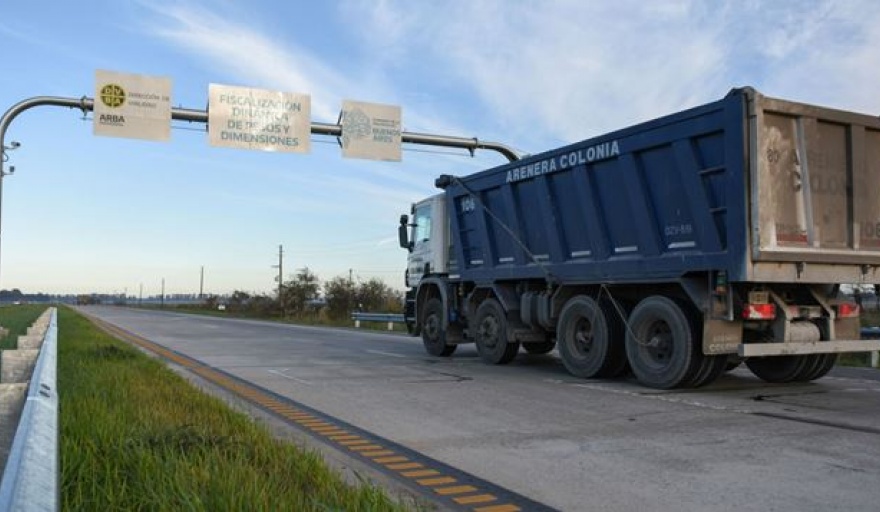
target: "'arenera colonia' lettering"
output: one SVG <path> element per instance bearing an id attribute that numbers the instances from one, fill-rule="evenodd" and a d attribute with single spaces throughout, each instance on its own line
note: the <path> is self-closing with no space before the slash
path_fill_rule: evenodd
<path id="1" fill-rule="evenodd" d="M 592 162 L 617 156 L 621 153 L 617 139 L 584 148 L 574 150 L 546 159 L 527 164 L 508 170 L 506 180 L 509 183 L 529 179 L 541 175 L 551 173 L 578 165 L 582 165 Z"/>

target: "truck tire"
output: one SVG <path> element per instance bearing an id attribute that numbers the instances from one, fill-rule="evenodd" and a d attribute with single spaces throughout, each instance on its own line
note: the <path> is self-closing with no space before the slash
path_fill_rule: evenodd
<path id="1" fill-rule="evenodd" d="M 422 325 L 421 332 L 423 344 L 427 353 L 434 356 L 447 357 L 453 354 L 457 348 L 457 344 L 446 344 L 446 339 L 445 332 L 443 328 L 443 306 L 441 300 L 436 298 L 432 298 L 427 301 L 422 317 Z"/>
<path id="2" fill-rule="evenodd" d="M 727 358 L 725 367 L 724 372 L 729 372 L 739 367 L 743 363 L 743 359 L 737 355 L 728 355 Z"/>
<path id="3" fill-rule="evenodd" d="M 696 359 L 699 348 L 695 340 L 692 325 L 684 311 L 674 300 L 661 296 L 650 296 L 640 301 L 629 317 L 626 339 L 626 353 L 632 369 L 638 381 L 645 386 L 660 389 L 669 389 L 684 385 L 690 385 L 693 378 L 703 362 L 702 358 Z"/>
<path id="4" fill-rule="evenodd" d="M 805 367 L 812 361 L 808 355 L 790 355 L 788 356 L 752 357 L 745 361 L 746 366 L 758 377 L 766 382 L 775 383 L 783 383 L 790 382 L 796 379 L 805 372 Z"/>
<path id="5" fill-rule="evenodd" d="M 583 295 L 574 297 L 567 301 L 560 314 L 557 326 L 557 338 L 559 353 L 565 367 L 570 374 L 583 378 L 605 378 L 617 376 L 624 369 L 626 362 L 622 340 L 624 336 L 624 327 L 607 305 L 603 307 L 592 298 Z"/>
<path id="6" fill-rule="evenodd" d="M 690 382 L 689 386 L 695 388 L 703 387 L 710 384 L 716 380 L 724 373 L 728 364 L 728 360 L 726 355 L 714 355 L 710 356 L 703 356 L 704 360 L 700 369 Z"/>
<path id="7" fill-rule="evenodd" d="M 817 355 L 818 361 L 808 374 L 802 376 L 800 380 L 805 381 L 810 381 L 818 379 L 825 376 L 834 366 L 836 363 L 838 358 L 838 354 L 822 354 Z"/>
<path id="8" fill-rule="evenodd" d="M 478 352 L 483 361 L 490 364 L 506 364 L 513 360 L 519 349 L 519 343 L 508 341 L 508 324 L 504 310 L 498 301 L 490 298 L 483 301 L 477 309 L 475 317 L 474 336 Z"/>

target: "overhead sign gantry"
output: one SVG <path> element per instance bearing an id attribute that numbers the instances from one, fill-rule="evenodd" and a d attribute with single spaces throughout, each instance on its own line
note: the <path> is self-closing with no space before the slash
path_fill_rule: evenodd
<path id="1" fill-rule="evenodd" d="M 472 138 L 402 131 L 401 107 L 347 100 L 343 103 L 339 120 L 336 124 L 311 121 L 310 95 L 213 84 L 209 85 L 209 104 L 206 110 L 172 107 L 170 78 L 103 71 L 96 71 L 95 98 L 79 97 L 36 96 L 20 101 L 8 109 L 0 118 L 0 202 L 2 198 L 3 178 L 14 171 L 14 165 L 7 168 L 8 152 L 21 146 L 18 142 L 6 143 L 6 132 L 13 120 L 24 111 L 39 106 L 54 106 L 78 109 L 84 113 L 93 112 L 94 134 L 162 141 L 170 140 L 171 120 L 206 124 L 211 145 L 271 151 L 309 152 L 311 134 L 338 137 L 343 157 L 391 161 L 401 161 L 401 143 L 467 149 L 472 155 L 478 149 L 498 152 L 510 161 L 519 160 L 519 154 L 507 145 Z"/>

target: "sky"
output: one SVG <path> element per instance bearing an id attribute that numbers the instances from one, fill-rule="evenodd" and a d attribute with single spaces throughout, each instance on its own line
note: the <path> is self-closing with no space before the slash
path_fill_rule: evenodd
<path id="1" fill-rule="evenodd" d="M 470 137 L 504 143 L 522 153 L 536 153 L 722 98 L 732 87 L 753 86 L 765 95 L 880 115 L 880 2 L 853 0 L 821 1 L 461 0 L 442 1 L 370 0 L 295 2 L 277 0 L 4 2 L 0 19 L 0 111 L 32 96 L 94 97 L 96 70 L 170 77 L 173 106 L 205 110 L 210 83 L 310 94 L 312 122 L 336 123 L 343 99 L 401 106 L 404 131 Z M 209 146 L 204 124 L 174 122 L 169 142 L 93 136 L 91 119 L 78 110 L 43 106 L 15 118 L 5 137 L 22 145 L 6 155 L 16 171 L 3 179 L 0 225 L 0 288 L 49 293 L 158 294 L 164 281 L 167 294 L 252 292 L 270 294 L 276 285 L 279 245 L 284 247 L 284 279 L 306 267 L 323 281 L 350 274 L 357 280 L 380 279 L 401 290 L 407 253 L 397 245 L 398 218 L 414 202 L 439 192 L 432 185 L 439 174 L 464 175 L 505 163 L 501 154 L 405 145 L 401 163 L 342 158 L 335 138 L 312 135 L 310 154 L 273 153 Z"/>

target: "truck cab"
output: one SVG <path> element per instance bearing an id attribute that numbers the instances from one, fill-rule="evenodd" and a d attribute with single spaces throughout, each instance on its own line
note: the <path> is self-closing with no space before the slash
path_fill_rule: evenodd
<path id="1" fill-rule="evenodd" d="M 448 273 L 448 223 L 446 219 L 446 207 L 444 194 L 439 194 L 425 199 L 413 205 L 411 210 L 412 218 L 410 219 L 405 215 L 401 216 L 400 235 L 401 246 L 409 250 L 406 278 L 406 287 L 411 288 L 417 288 L 425 275 L 444 274 Z"/>

